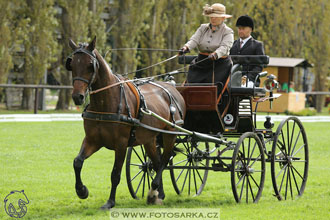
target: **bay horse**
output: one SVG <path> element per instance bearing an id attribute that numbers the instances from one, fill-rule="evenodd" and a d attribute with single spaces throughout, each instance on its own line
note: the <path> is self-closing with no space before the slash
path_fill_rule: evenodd
<path id="1" fill-rule="evenodd" d="M 144 102 L 147 109 L 156 113 L 165 119 L 171 121 L 183 121 L 186 110 L 184 100 L 180 93 L 170 84 L 162 82 L 145 83 L 142 85 L 137 86 L 112 73 L 111 69 L 99 52 L 95 49 L 96 41 L 96 37 L 88 44 L 84 43 L 77 46 L 72 40 L 69 40 L 69 44 L 73 51 L 72 57 L 67 59 L 66 68 L 72 71 L 73 88 L 72 97 L 76 105 L 82 105 L 89 90 L 90 98 L 90 103 L 83 113 L 85 136 L 83 140 L 79 154 L 74 160 L 73 164 L 76 180 L 75 187 L 78 197 L 82 199 L 86 199 L 89 193 L 87 187 L 82 183 L 81 176 L 81 172 L 84 160 L 103 147 L 115 151 L 115 160 L 111 175 L 111 190 L 109 199 L 100 209 L 110 209 L 115 206 L 116 189 L 120 181 L 120 176 L 128 145 L 129 146 L 143 145 L 147 154 L 152 161 L 156 174 L 148 194 L 147 203 L 161 203 L 165 196 L 162 181 L 162 173 L 171 157 L 174 146 L 176 135 L 172 133 L 161 133 L 161 132 L 134 125 L 130 120 L 139 120 L 144 124 L 154 128 L 173 131 L 173 127 L 166 124 L 151 116 L 145 115 L 141 117 L 139 108 Z M 162 138 L 163 142 L 163 154 L 159 155 L 156 145 L 156 139 L 159 134 Z M 173 107 L 170 101 L 175 102 L 175 107 L 177 110 L 173 112 L 170 107 Z M 125 118 L 128 120 L 120 120 L 120 118 Z M 144 101 L 140 98 L 143 97 Z"/>

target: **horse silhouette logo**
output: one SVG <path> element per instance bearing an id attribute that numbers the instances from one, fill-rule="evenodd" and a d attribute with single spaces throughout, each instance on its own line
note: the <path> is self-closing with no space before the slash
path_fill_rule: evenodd
<path id="1" fill-rule="evenodd" d="M 22 191 L 18 191 L 14 190 L 16 191 L 11 191 L 5 198 L 4 200 L 5 204 L 5 210 L 7 214 L 11 217 L 17 218 L 21 218 L 24 217 L 27 212 L 27 209 L 26 204 L 29 204 L 29 201 L 23 190 Z"/>

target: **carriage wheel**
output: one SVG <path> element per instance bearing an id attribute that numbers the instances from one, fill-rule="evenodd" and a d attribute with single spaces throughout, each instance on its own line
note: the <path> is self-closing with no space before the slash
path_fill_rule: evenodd
<path id="1" fill-rule="evenodd" d="M 146 154 L 146 153 L 142 145 L 134 147 L 129 147 L 126 160 L 126 176 L 127 184 L 129 191 L 131 195 L 134 199 L 138 199 L 142 198 L 146 196 L 151 187 L 151 183 L 156 174 L 156 173 L 153 169 L 151 160 Z"/>
<path id="2" fill-rule="evenodd" d="M 236 202 L 240 203 L 242 199 L 246 201 L 246 203 L 253 202 L 257 203 L 261 196 L 264 184 L 265 176 L 265 158 L 262 144 L 258 136 L 254 133 L 250 132 L 245 132 L 239 139 L 234 150 L 232 159 L 231 172 L 231 181 L 233 193 L 235 198 Z"/>
<path id="3" fill-rule="evenodd" d="M 169 166 L 172 183 L 175 190 L 177 194 L 181 194 L 186 193 L 189 195 L 200 195 L 206 183 L 208 172 L 208 170 L 204 168 L 209 167 L 209 160 L 204 157 L 209 155 L 209 143 L 205 142 L 200 142 L 192 141 L 190 136 L 178 136 L 175 147 L 181 150 L 180 151 L 176 151 L 169 161 Z"/>
<path id="4" fill-rule="evenodd" d="M 280 200 L 285 200 L 289 197 L 293 198 L 301 196 L 304 191 L 308 174 L 308 163 L 309 159 L 308 146 L 306 134 L 302 124 L 298 118 L 294 117 L 289 117 L 281 122 L 275 134 L 272 148 L 271 161 L 271 172 L 273 185 L 276 197 Z"/>

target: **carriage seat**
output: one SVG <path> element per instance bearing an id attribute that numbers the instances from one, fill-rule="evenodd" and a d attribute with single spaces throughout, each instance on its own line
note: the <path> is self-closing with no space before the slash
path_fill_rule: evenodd
<path id="1" fill-rule="evenodd" d="M 234 63 L 237 63 L 243 65 L 267 65 L 269 62 L 269 56 L 263 55 L 230 55 L 231 58 Z M 198 56 L 196 55 L 181 55 L 180 57 L 179 55 L 178 62 L 180 64 L 190 64 L 192 61 L 194 59 Z"/>
<path id="2" fill-rule="evenodd" d="M 257 87 L 253 88 L 249 87 L 242 87 L 232 86 L 231 88 L 230 86 L 230 91 L 231 95 L 236 96 L 247 96 L 260 97 L 264 97 L 266 95 L 266 91 L 265 88 L 261 87 Z"/>

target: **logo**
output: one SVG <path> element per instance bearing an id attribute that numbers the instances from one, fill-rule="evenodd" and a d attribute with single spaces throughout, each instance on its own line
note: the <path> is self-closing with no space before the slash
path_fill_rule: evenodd
<path id="1" fill-rule="evenodd" d="M 225 124 L 230 125 L 233 121 L 234 120 L 233 115 L 229 114 L 227 114 L 224 118 L 224 120 Z"/>
<path id="2" fill-rule="evenodd" d="M 5 210 L 7 214 L 11 217 L 16 218 L 20 218 L 24 217 L 27 212 L 27 209 L 26 204 L 29 204 L 29 201 L 23 190 L 21 191 L 12 191 L 6 196 L 4 200 L 5 204 Z"/>

